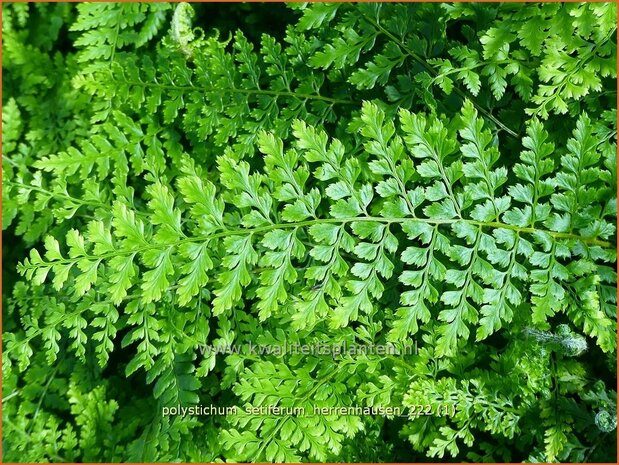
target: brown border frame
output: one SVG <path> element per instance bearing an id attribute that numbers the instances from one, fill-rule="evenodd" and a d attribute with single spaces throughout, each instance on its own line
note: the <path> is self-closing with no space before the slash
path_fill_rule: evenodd
<path id="1" fill-rule="evenodd" d="M 450 2 L 438 0 L 387 0 L 391 2 L 430 3 L 499 3 L 493 0 L 478 0 L 474 2 L 466 0 L 457 0 Z M 0 0 L 0 24 L 2 20 L 2 11 L 1 7 L 3 3 L 85 3 L 79 0 L 52 1 L 48 2 L 21 0 L 14 0 L 10 1 Z M 246 0 L 245 3 L 290 3 L 304 1 L 300 0 L 284 1 L 280 0 Z M 561 0 L 547 0 L 543 2 L 536 2 L 528 0 L 503 0 L 503 2 L 518 3 L 557 3 Z M 217 2 L 205 0 L 189 0 L 190 3 L 243 3 L 236 0 L 221 0 Z M 586 0 L 582 2 L 575 0 L 566 0 L 562 3 L 606 3 L 602 0 Z M 377 0 L 356 0 L 352 2 L 344 0 L 328 0 L 332 3 L 349 3 L 372 2 Z M 0 66 L 0 110 L 2 107 L 2 70 Z M 149 0 L 153 2 L 179 3 L 179 0 Z M 419 463 L 452 463 L 469 464 L 475 462 L 415 462 Z M 0 62 L 2 58 L 2 31 L 0 25 Z M 619 427 L 616 431 L 618 441 L 617 450 L 617 459 L 619 464 Z M 119 2 L 138 3 L 138 0 L 115 0 Z M 0 441 L 0 463 L 4 463 L 2 459 L 2 441 Z M 2 239 L 0 235 L 0 259 L 2 256 Z M 617 339 L 619 347 L 619 321 L 617 327 Z M 0 311 L 0 332 L 2 327 L 2 312 Z M 0 438 L 2 438 L 2 422 L 0 418 Z M 90 0 L 96 2 L 109 3 L 105 0 Z M 619 261 L 617 261 L 615 271 L 619 272 Z M 2 385 L 2 376 L 0 372 L 0 393 Z M 617 360 L 617 370 L 619 373 L 619 354 Z M 0 193 L 0 211 L 2 207 L 2 197 Z M 2 178 L 2 168 L 0 164 L 0 181 Z M 2 280 L 0 274 L 0 291 L 2 290 Z M 321 465 L 342 465 L 333 463 L 327 463 Z M 384 465 L 401 465 L 393 463 L 387 463 Z M 491 463 L 485 465 L 501 465 L 498 463 Z M 616 104 L 619 108 L 619 93 Z M 91 465 L 101 464 L 106 462 L 96 462 Z M 615 0 L 608 3 L 618 3 L 619 0 Z M 619 77 L 616 85 L 619 91 Z M 2 354 L 2 345 L 0 345 L 0 357 Z M 619 379 L 616 388 L 619 393 Z M 0 401 L 0 415 L 2 412 L 2 405 Z M 0 130 L 0 144 L 2 140 L 2 134 Z M 0 273 L 2 272 L 2 263 L 0 263 Z M 619 284 L 617 294 L 619 301 Z M 318 0 L 308 0 L 313 3 Z M 616 414 L 619 416 L 619 406 Z M 617 186 L 619 192 L 619 178 Z M 363 461 L 358 465 L 365 465 Z M 617 122 L 619 127 L 619 115 Z M 619 151 L 617 157 L 619 163 Z M 619 243 L 617 249 L 619 255 Z M 139 465 L 146 465 L 144 462 Z M 619 30 L 614 33 L 619 34 Z M 0 119 L 0 129 L 2 124 Z M 0 226 L 2 221 L 0 216 Z M 0 300 L 0 310 L 2 305 Z"/>

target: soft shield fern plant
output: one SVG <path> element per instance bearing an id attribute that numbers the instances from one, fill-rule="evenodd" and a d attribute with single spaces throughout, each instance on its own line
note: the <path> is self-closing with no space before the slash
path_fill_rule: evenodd
<path id="1" fill-rule="evenodd" d="M 167 462 L 362 462 L 463 461 L 608 462 L 616 460 L 616 120 L 616 4 L 538 4 L 318 3 L 271 6 L 146 3 L 16 4 L 3 4 L 3 459 L 8 461 Z M 417 347 L 413 354 L 257 352 L 246 347 L 317 347 Z M 204 412 L 209 406 L 227 410 L 224 414 Z M 400 413 L 377 414 L 388 406 Z"/>

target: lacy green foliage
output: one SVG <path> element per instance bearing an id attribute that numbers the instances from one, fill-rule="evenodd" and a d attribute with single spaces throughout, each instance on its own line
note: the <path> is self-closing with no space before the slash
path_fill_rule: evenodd
<path id="1" fill-rule="evenodd" d="M 3 208 L 5 289 L 3 323 L 3 449 L 5 461 L 261 462 L 338 461 L 615 461 L 616 364 L 616 5 L 609 3 L 587 4 L 294 4 L 288 12 L 291 22 L 274 28 L 270 15 L 256 7 L 252 32 L 227 29 L 201 5 L 154 3 L 88 3 L 80 4 L 3 4 Z M 344 354 L 340 355 L 225 352 L 226 347 L 385 344 L 419 347 L 414 355 Z M 402 417 L 312 414 L 314 407 L 402 407 Z M 163 408 L 199 406 L 238 407 L 231 415 L 162 415 Z M 306 409 L 307 415 L 247 414 L 246 408 Z M 418 415 L 424 405 L 453 408 L 453 415 Z M 226 11 L 243 13 L 248 6 L 229 5 Z"/>

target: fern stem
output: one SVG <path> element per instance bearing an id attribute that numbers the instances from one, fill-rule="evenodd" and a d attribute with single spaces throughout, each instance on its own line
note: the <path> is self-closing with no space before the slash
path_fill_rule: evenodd
<path id="1" fill-rule="evenodd" d="M 117 23 L 114 30 L 114 38 L 112 43 L 111 44 L 111 50 L 109 64 L 109 69 L 111 69 L 113 65 L 115 57 L 118 41 L 120 31 L 120 27 L 121 21 L 117 21 Z M 123 7 L 121 4 L 120 6 L 121 10 Z"/>
<path id="2" fill-rule="evenodd" d="M 593 245 L 609 248 L 615 247 L 611 243 L 594 238 L 583 237 L 576 234 L 557 232 L 526 227 L 520 227 L 498 222 L 483 222 L 458 218 L 454 219 L 404 218 L 388 218 L 368 216 L 361 217 L 316 219 L 289 223 L 276 223 L 260 227 L 232 230 L 228 230 L 213 234 L 204 236 L 186 237 L 173 242 L 158 244 L 151 244 L 126 250 L 119 249 L 97 256 L 85 255 L 69 259 L 57 260 L 50 262 L 42 262 L 41 266 L 49 266 L 74 263 L 84 258 L 92 260 L 104 260 L 120 255 L 129 255 L 155 249 L 175 247 L 185 243 L 203 242 L 215 239 L 236 235 L 265 233 L 277 229 L 283 229 L 305 227 L 321 223 L 329 223 L 344 224 L 364 221 L 377 222 L 389 224 L 399 224 L 411 221 L 419 221 L 435 225 L 450 225 L 461 221 L 480 228 L 508 229 L 521 233 L 546 233 L 555 239 L 578 240 Z M 26 266 L 20 264 L 20 271 L 37 267 L 32 265 Z"/>
<path id="3" fill-rule="evenodd" d="M 14 167 L 19 168 L 17 169 L 22 168 L 19 164 L 10 158 L 5 155 L 2 156 L 2 161 L 5 161 L 12 165 Z"/>
<path id="4" fill-rule="evenodd" d="M 17 389 L 2 399 L 2 402 L 8 401 L 10 399 L 18 395 L 21 391 L 18 389 Z"/>
<path id="5" fill-rule="evenodd" d="M 48 195 L 52 198 L 64 199 L 84 206 L 88 205 L 91 206 L 103 207 L 110 208 L 110 206 L 100 202 L 89 201 L 85 201 L 75 197 L 65 194 L 55 192 L 44 189 L 39 187 L 12 181 L 5 181 L 5 185 L 8 187 L 14 186 L 23 188 L 42 193 Z"/>
<path id="6" fill-rule="evenodd" d="M 433 81 L 440 77 L 445 77 L 463 71 L 467 71 L 479 68 L 489 64 L 485 62 L 481 62 L 474 65 L 459 67 L 461 68 L 454 68 L 446 72 L 442 73 L 437 73 Z M 514 60 L 499 60 L 492 63 L 495 64 L 507 64 L 518 63 Z"/>
<path id="7" fill-rule="evenodd" d="M 46 396 L 51 383 L 55 378 L 58 372 L 58 370 L 65 356 L 59 360 L 58 360 L 54 369 L 50 375 L 45 385 L 42 393 L 37 404 L 37 406 L 32 418 L 29 429 L 28 428 L 27 434 L 30 435 L 35 425 L 35 421 L 40 411 L 43 401 Z"/>
<path id="8" fill-rule="evenodd" d="M 333 104 L 356 105 L 359 103 L 351 100 L 331 98 L 315 94 L 305 94 L 288 91 L 278 91 L 258 89 L 241 89 L 234 87 L 223 88 L 221 89 L 190 85 L 181 86 L 151 82 L 133 81 L 123 80 L 124 83 L 131 86 L 139 86 L 153 88 L 159 88 L 165 90 L 196 91 L 204 93 L 211 93 L 220 94 L 224 92 L 242 93 L 248 95 L 256 94 L 269 95 L 279 97 L 291 97 L 303 100 L 319 100 L 328 102 Z"/>

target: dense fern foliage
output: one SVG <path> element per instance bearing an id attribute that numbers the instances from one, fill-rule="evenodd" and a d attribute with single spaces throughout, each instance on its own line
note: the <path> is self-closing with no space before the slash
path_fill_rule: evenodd
<path id="1" fill-rule="evenodd" d="M 616 5 L 612 3 L 443 4 L 435 3 L 190 4 L 144 3 L 6 3 L 2 3 L 3 59 L 2 167 L 3 209 L 3 459 L 7 461 L 132 462 L 467 461 L 615 462 L 616 458 L 616 192 Z M 251 347 L 314 346 L 416 347 L 415 353 L 287 353 L 225 350 Z M 371 413 L 338 414 L 339 407 L 372 407 Z M 227 414 L 203 414 L 208 406 L 229 407 Z M 302 409 L 306 414 L 278 414 L 272 408 Z M 400 414 L 379 412 L 386 407 L 402 409 Z"/>

